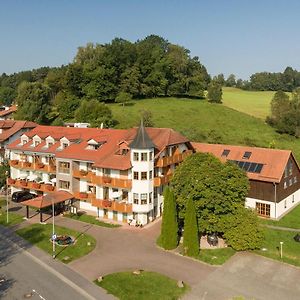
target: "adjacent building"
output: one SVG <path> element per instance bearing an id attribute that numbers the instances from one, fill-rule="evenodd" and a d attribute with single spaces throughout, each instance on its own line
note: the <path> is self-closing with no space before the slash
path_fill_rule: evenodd
<path id="1" fill-rule="evenodd" d="M 161 215 L 162 211 L 163 195 L 164 186 L 167 185 L 176 167 L 185 157 L 193 152 L 191 144 L 185 137 L 171 129 L 163 128 L 145 128 L 141 123 L 140 127 L 127 130 L 66 127 L 40 126 L 24 134 L 8 146 L 10 154 L 11 177 L 8 182 L 13 192 L 26 189 L 38 195 L 48 194 L 58 190 L 70 192 L 75 198 L 73 210 L 80 209 L 104 218 L 127 222 L 134 219 L 141 224 L 145 224 Z"/>
<path id="2" fill-rule="evenodd" d="M 236 164 L 241 168 L 245 170 L 250 182 L 250 190 L 245 205 L 255 209 L 260 216 L 277 219 L 285 214 L 300 202 L 300 176 L 299 167 L 291 151 L 287 150 L 281 150 L 265 148 L 212 144 L 196 143 L 192 143 L 193 148 L 198 152 L 210 153 L 216 156 L 222 161 L 230 161 Z"/>
<path id="3" fill-rule="evenodd" d="M 17 106 L 15 105 L 13 105 L 9 107 L 8 106 L 4 106 L 0 108 L 0 120 L 13 120 L 13 115 L 17 110 Z"/>

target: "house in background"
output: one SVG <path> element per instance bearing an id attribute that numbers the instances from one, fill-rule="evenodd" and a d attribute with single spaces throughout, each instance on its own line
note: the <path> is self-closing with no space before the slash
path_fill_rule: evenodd
<path id="1" fill-rule="evenodd" d="M 12 120 L 14 119 L 13 115 L 17 110 L 17 106 L 15 105 L 13 105 L 9 107 L 6 106 L 0 107 L 0 120 Z"/>
<path id="2" fill-rule="evenodd" d="M 31 130 L 37 126 L 37 124 L 33 122 L 29 121 L 24 121 L 4 120 L 0 120 L 0 163 L 2 163 L 5 158 L 9 158 L 9 152 L 7 149 L 6 151 L 7 145 L 11 143 L 17 139 L 23 134 L 28 131 Z"/>
<path id="3" fill-rule="evenodd" d="M 283 216 L 300 202 L 300 174 L 299 167 L 291 151 L 287 150 L 279 150 L 275 149 L 225 145 L 198 143 L 192 143 L 192 145 L 197 152 L 211 153 L 222 161 L 230 161 L 236 164 L 245 171 L 249 179 L 250 185 L 250 190 L 245 203 L 246 206 L 256 209 L 259 215 L 264 217 L 277 219 Z"/>
<path id="4" fill-rule="evenodd" d="M 12 191 L 27 190 L 40 195 L 47 194 L 60 190 L 67 191 L 73 194 L 75 201 L 74 210 L 82 210 L 99 217 L 126 222 L 133 220 L 141 224 L 146 224 L 162 214 L 163 190 L 170 180 L 176 166 L 187 156 L 194 152 L 190 143 L 185 137 L 171 129 L 163 128 L 146 128 L 142 125 L 138 128 L 133 128 L 129 130 L 44 126 L 39 126 L 23 135 L 8 146 L 10 153 L 11 178 L 8 179 L 8 183 L 11 187 Z"/>

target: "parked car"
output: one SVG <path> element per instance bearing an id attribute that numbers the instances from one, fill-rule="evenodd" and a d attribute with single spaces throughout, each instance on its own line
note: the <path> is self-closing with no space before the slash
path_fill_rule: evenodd
<path id="1" fill-rule="evenodd" d="M 18 202 L 20 202 L 31 199 L 37 197 L 37 195 L 29 192 L 27 191 L 17 191 L 12 194 L 12 201 L 20 203 Z"/>

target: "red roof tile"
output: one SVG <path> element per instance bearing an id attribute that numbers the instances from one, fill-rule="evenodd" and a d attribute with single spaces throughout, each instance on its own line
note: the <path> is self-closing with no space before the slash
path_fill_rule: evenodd
<path id="1" fill-rule="evenodd" d="M 10 107 L 8 108 L 10 109 L 5 110 L 1 110 L 0 113 L 0 117 L 3 117 L 7 115 L 15 112 L 16 110 L 17 112 L 17 106 L 13 105 Z"/>
<path id="2" fill-rule="evenodd" d="M 3 131 L 0 135 L 0 142 L 2 142 L 8 139 L 22 129 L 31 129 L 37 126 L 37 124 L 33 122 L 25 121 L 19 121 L 7 120 L 3 120 L 1 121 L 0 122 L 0 128 L 4 130 Z"/>
<path id="3" fill-rule="evenodd" d="M 216 144 L 212 144 L 198 143 L 192 142 L 192 146 L 194 147 L 197 152 L 210 153 L 217 157 L 223 161 L 229 160 L 244 161 L 259 163 L 263 164 L 263 169 L 262 167 L 261 173 L 256 173 L 246 172 L 249 179 L 271 182 L 280 182 L 281 179 L 288 161 L 291 156 L 294 158 L 292 152 L 288 150 L 283 150 L 264 148 L 253 147 L 243 146 L 237 146 Z M 247 159 L 243 159 L 244 153 L 246 152 L 251 152 L 251 156 Z M 228 156 L 222 156 L 223 150 L 229 150 Z"/>

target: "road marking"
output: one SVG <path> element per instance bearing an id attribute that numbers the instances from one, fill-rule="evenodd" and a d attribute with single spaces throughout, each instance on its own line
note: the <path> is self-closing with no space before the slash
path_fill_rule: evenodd
<path id="1" fill-rule="evenodd" d="M 34 289 L 32 289 L 32 292 L 36 294 L 41 298 L 39 299 L 46 300 L 45 298 Z"/>

